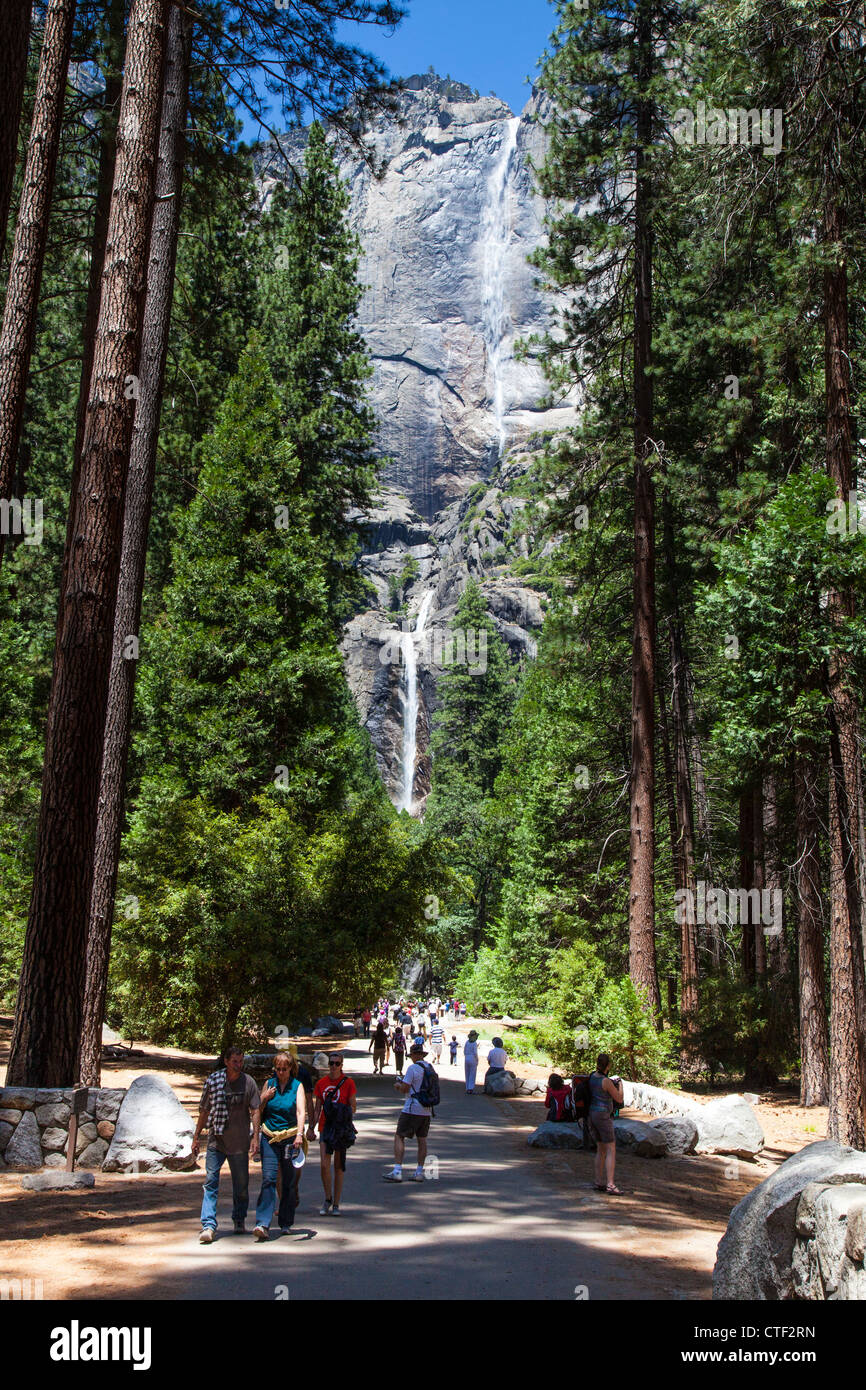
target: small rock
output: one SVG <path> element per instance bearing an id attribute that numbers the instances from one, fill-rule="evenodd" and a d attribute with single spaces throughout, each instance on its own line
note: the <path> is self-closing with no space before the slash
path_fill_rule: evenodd
<path id="1" fill-rule="evenodd" d="M 97 1125 L 97 1132 L 99 1137 L 103 1139 L 110 1140 L 114 1135 L 116 1127 L 114 1122 L 106 1120 L 102 1120 Z"/>
<path id="2" fill-rule="evenodd" d="M 63 1153 L 55 1152 L 44 1154 L 43 1163 L 43 1167 L 48 1168 L 65 1168 L 66 1164 L 66 1157 Z"/>
<path id="3" fill-rule="evenodd" d="M 69 1089 L 51 1088 L 37 1088 L 35 1092 L 35 1107 L 37 1107 L 48 1104 L 68 1103 L 71 1092 Z"/>
<path id="4" fill-rule="evenodd" d="M 23 1116 L 7 1146 L 4 1157 L 7 1167 L 13 1170 L 22 1171 L 42 1168 L 42 1153 L 38 1125 L 33 1111 L 27 1111 Z"/>
<path id="5" fill-rule="evenodd" d="M 9 1108 L 21 1111 L 31 1110 L 34 1108 L 36 1092 L 35 1088 L 0 1088 L 0 1108 L 5 1109 Z"/>
<path id="6" fill-rule="evenodd" d="M 48 1127 L 42 1132 L 41 1140 L 43 1149 L 47 1151 L 58 1151 L 66 1148 L 68 1136 L 68 1131 L 59 1127 Z"/>
<path id="7" fill-rule="evenodd" d="M 22 1117 L 23 1111 L 10 1108 L 5 1108 L 0 1111 L 0 1121 L 7 1123 L 14 1128 L 18 1123 Z"/>
<path id="8" fill-rule="evenodd" d="M 56 1102 L 37 1105 L 34 1112 L 39 1125 L 48 1127 L 55 1126 L 67 1126 L 71 1113 L 71 1107 L 67 1104 Z"/>
<path id="9" fill-rule="evenodd" d="M 88 1122 L 79 1125 L 76 1140 L 76 1158 L 81 1154 L 88 1145 L 99 1138 L 96 1125 L 92 1123 Z"/>
<path id="10" fill-rule="evenodd" d="M 0 1154 L 4 1153 L 15 1129 L 15 1124 L 10 1122 L 0 1121 Z M 10 1112 L 0 1112 L 4 1114 Z"/>
<path id="11" fill-rule="evenodd" d="M 79 1189 L 86 1189 L 93 1188 L 95 1184 L 95 1178 L 93 1173 L 78 1172 L 53 1172 L 35 1174 L 23 1177 L 20 1185 L 28 1190 L 41 1191 Z"/>
<path id="12" fill-rule="evenodd" d="M 95 1117 L 97 1121 L 116 1121 L 124 1098 L 126 1094 L 126 1089 L 106 1089 L 96 1092 Z"/>
<path id="13" fill-rule="evenodd" d="M 99 1168 L 102 1164 L 109 1147 L 108 1140 L 98 1138 L 84 1148 L 76 1160 L 78 1166 L 82 1168 Z"/>

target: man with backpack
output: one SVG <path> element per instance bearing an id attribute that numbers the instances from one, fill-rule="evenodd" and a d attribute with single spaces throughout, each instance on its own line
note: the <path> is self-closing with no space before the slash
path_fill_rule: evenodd
<path id="1" fill-rule="evenodd" d="M 417 1139 L 418 1156 L 413 1181 L 424 1181 L 424 1164 L 427 1153 L 427 1139 L 431 1119 L 440 1100 L 439 1081 L 434 1068 L 423 1060 L 426 1054 L 422 1043 L 415 1041 L 410 1052 L 410 1063 L 402 1081 L 395 1082 L 395 1090 L 407 1097 L 399 1117 L 394 1140 L 394 1167 L 384 1177 L 387 1182 L 402 1182 L 402 1165 L 407 1137 Z"/>

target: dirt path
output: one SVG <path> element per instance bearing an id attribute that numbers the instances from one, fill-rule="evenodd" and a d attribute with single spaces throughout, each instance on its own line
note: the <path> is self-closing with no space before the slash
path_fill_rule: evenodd
<path id="1" fill-rule="evenodd" d="M 263 1299 L 385 1298 L 402 1297 L 415 1279 L 432 1298 L 569 1299 L 578 1294 L 594 1299 L 707 1299 L 716 1247 L 733 1204 L 788 1154 L 821 1134 L 805 1132 L 794 1106 L 783 1119 L 764 1105 L 758 1110 L 768 1134 L 768 1151 L 757 1165 L 706 1156 L 654 1161 L 619 1156 L 616 1177 L 625 1195 L 617 1200 L 593 1192 L 591 1154 L 528 1150 L 526 1136 L 544 1116 L 541 1102 L 527 1098 L 506 1101 L 464 1094 L 460 1066 L 441 1065 L 443 1104 L 432 1128 L 430 1150 L 438 1159 L 438 1178 L 394 1187 L 383 1183 L 400 1101 L 393 1089 L 393 1072 L 373 1078 L 365 1041 L 347 1043 L 347 1069 L 359 1082 L 358 1141 L 350 1155 L 341 1217 L 318 1217 L 321 1188 L 314 1154 L 304 1172 L 296 1230 L 265 1245 L 230 1234 L 230 1188 L 227 1172 L 221 1188 L 220 1237 L 210 1248 L 197 1245 L 202 1172 L 157 1177 L 97 1175 L 97 1187 L 90 1194 L 23 1194 L 16 1175 L 0 1174 L 0 1219 L 4 1232 L 3 1276 L 42 1281 L 45 1298 Z M 134 1068 L 123 1062 L 106 1066 L 103 1083 L 123 1085 L 154 1064 L 193 1111 L 209 1060 L 165 1048 Z M 260 1168 L 251 1165 L 251 1202 L 258 1195 Z M 805 1122 L 824 1129 L 812 1111 Z"/>

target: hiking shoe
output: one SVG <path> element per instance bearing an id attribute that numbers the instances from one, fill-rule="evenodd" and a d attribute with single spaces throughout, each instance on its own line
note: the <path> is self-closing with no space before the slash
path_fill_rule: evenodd
<path id="1" fill-rule="evenodd" d="M 202 1228 L 199 1238 L 199 1243 L 204 1245 L 213 1243 L 214 1237 L 214 1231 L 210 1228 Z"/>
<path id="2" fill-rule="evenodd" d="M 413 1175 L 413 1181 L 418 1182 L 425 1182 L 425 1173 L 423 1168 L 419 1169 L 416 1169 Z"/>
<path id="3" fill-rule="evenodd" d="M 396 1174 L 392 1169 L 392 1171 L 383 1175 L 383 1180 L 394 1183 L 398 1183 L 402 1182 L 402 1174 Z"/>
<path id="4" fill-rule="evenodd" d="M 322 1204 L 319 1210 L 319 1215 L 328 1215 L 333 1204 L 333 1199 L 325 1199 Z"/>
<path id="5" fill-rule="evenodd" d="M 330 1213 L 333 1217 L 341 1214 L 341 1210 L 338 1204 L 332 1204 Z"/>
<path id="6" fill-rule="evenodd" d="M 260 1225 L 257 1225 L 254 1230 L 253 1234 L 258 1241 L 266 1241 L 268 1238 L 268 1232 L 266 1228 Z"/>

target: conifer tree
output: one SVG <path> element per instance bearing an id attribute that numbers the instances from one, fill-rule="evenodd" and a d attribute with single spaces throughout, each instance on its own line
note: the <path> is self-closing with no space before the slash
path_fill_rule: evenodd
<path id="1" fill-rule="evenodd" d="M 261 326 L 263 346 L 281 394 L 286 431 L 299 463 L 298 488 L 309 504 L 313 531 L 329 559 L 329 601 L 336 622 L 348 615 L 348 602 L 358 591 L 358 578 L 352 566 L 358 546 L 350 512 L 369 503 L 378 465 L 373 443 L 375 420 L 366 395 L 372 367 L 355 319 L 363 290 L 357 279 L 359 244 L 347 221 L 349 195 L 330 152 L 322 125 L 315 121 L 310 129 L 301 184 L 290 191 L 278 190 L 264 230 L 265 247 L 260 280 L 262 309 Z"/>

